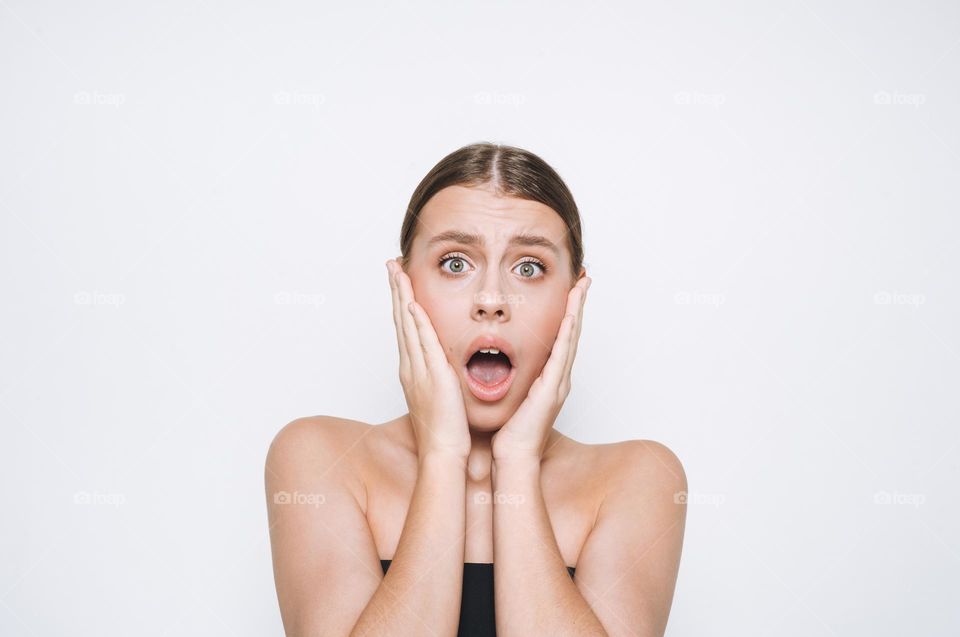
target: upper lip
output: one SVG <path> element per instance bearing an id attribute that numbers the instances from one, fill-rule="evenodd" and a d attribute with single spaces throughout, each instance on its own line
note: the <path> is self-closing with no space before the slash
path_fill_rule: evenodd
<path id="1" fill-rule="evenodd" d="M 466 366 L 472 356 L 481 349 L 495 348 L 506 355 L 510 360 L 511 366 L 515 366 L 514 352 L 511 344 L 502 338 L 496 335 L 481 335 L 474 339 L 467 348 L 466 359 L 462 362 Z"/>

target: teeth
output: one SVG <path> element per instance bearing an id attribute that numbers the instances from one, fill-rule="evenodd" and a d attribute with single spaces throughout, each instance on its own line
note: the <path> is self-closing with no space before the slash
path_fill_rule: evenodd
<path id="1" fill-rule="evenodd" d="M 498 349 L 494 348 L 487 348 L 486 349 L 482 349 L 478 350 L 482 353 L 493 354 L 499 354 L 500 352 Z"/>

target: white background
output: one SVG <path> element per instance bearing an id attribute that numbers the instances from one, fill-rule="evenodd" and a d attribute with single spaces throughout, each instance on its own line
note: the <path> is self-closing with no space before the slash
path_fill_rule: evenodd
<path id="1" fill-rule="evenodd" d="M 960 9 L 953 3 L 742 2 L 470 4 L 227 3 L 35 2 L 0 0 L 0 328 L 0 496 L 0 635 L 281 635 L 266 525 L 262 462 L 273 434 L 293 418 L 323 413 L 380 423 L 404 413 L 384 260 L 398 253 L 402 213 L 417 182 L 445 153 L 478 140 L 518 145 L 541 155 L 565 177 L 581 208 L 591 289 L 570 399 L 557 427 L 582 442 L 658 439 L 682 458 L 691 488 L 687 532 L 668 635 L 945 635 L 960 632 L 960 522 L 958 230 L 960 151 Z"/>

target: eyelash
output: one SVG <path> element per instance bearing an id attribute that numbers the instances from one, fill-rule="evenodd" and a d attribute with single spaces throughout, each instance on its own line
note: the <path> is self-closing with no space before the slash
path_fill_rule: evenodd
<path id="1" fill-rule="evenodd" d="M 438 259 L 438 265 L 443 275 L 451 277 L 458 277 L 460 274 L 451 273 L 444 270 L 442 266 L 446 262 L 454 259 L 467 260 L 465 256 L 459 253 L 448 253 Z M 520 278 L 535 279 L 540 278 L 546 275 L 548 268 L 546 264 L 540 260 L 534 257 L 526 257 L 517 264 L 518 266 L 524 263 L 532 263 L 540 267 L 542 271 L 541 276 L 527 277 Z"/>

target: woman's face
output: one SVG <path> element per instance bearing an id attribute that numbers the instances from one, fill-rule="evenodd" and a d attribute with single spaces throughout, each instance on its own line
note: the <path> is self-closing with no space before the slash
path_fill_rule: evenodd
<path id="1" fill-rule="evenodd" d="M 459 376 L 469 424 L 475 431 L 496 431 L 516 411 L 545 365 L 556 338 L 566 308 L 567 294 L 576 281 L 572 279 L 566 224 L 552 208 L 538 202 L 496 195 L 487 187 L 450 186 L 435 194 L 422 209 L 406 269 L 417 300 L 429 316 L 450 363 Z M 513 377 L 505 394 L 474 394 L 477 374 L 468 370 L 467 363 L 476 351 L 477 338 L 492 336 L 503 340 L 510 356 Z M 474 363 L 468 369 L 477 371 Z"/>

